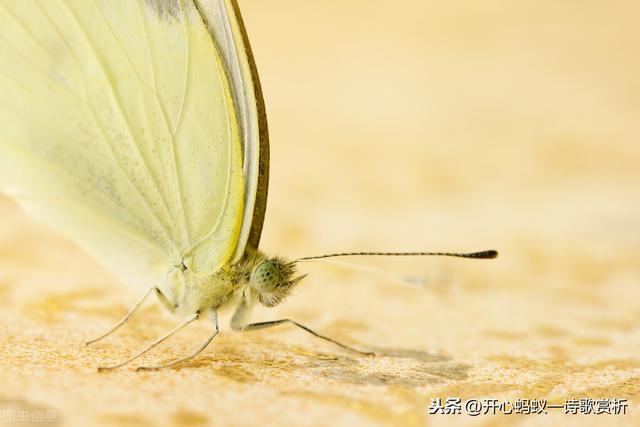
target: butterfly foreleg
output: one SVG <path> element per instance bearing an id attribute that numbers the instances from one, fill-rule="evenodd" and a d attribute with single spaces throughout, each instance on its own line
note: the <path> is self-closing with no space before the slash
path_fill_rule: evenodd
<path id="1" fill-rule="evenodd" d="M 164 295 L 161 290 L 157 287 L 152 288 L 155 292 L 159 300 L 162 304 L 169 312 L 174 313 L 176 309 L 177 305 Z"/>
<path id="2" fill-rule="evenodd" d="M 146 292 L 129 311 L 122 319 L 107 331 L 98 337 L 94 339 L 85 342 L 85 345 L 89 345 L 94 343 L 106 337 L 117 330 L 121 326 L 128 321 L 130 317 L 134 314 L 144 302 L 147 298 L 153 289 L 157 291 L 157 288 L 153 288 L 149 288 Z"/>

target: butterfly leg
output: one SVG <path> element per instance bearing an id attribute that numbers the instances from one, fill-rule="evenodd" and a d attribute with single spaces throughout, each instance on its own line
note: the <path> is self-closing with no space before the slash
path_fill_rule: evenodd
<path id="1" fill-rule="evenodd" d="M 338 346 L 353 352 L 368 356 L 375 356 L 375 352 L 362 351 L 349 346 L 338 341 L 318 333 L 307 327 L 291 319 L 282 319 L 262 322 L 252 323 L 244 326 L 241 330 L 244 331 L 249 331 L 263 329 L 279 325 L 286 323 L 290 323 L 315 336 L 332 343 Z"/>
<path id="2" fill-rule="evenodd" d="M 155 287 L 152 289 L 155 291 L 156 295 L 161 303 L 169 312 L 174 313 L 176 309 L 176 304 L 166 297 L 159 288 Z"/>
<path id="3" fill-rule="evenodd" d="M 175 360 L 166 364 L 155 366 L 140 366 L 135 370 L 155 370 L 169 368 L 174 366 L 178 364 L 191 359 L 195 357 L 205 349 L 217 335 L 219 331 L 217 313 L 215 309 L 212 309 L 211 314 L 211 320 L 215 326 L 215 332 L 200 346 L 191 353 L 181 358 Z"/>
<path id="4" fill-rule="evenodd" d="M 98 337 L 94 339 L 85 342 L 85 345 L 89 345 L 94 343 L 106 337 L 114 332 L 121 326 L 128 321 L 130 317 L 134 314 L 144 302 L 152 291 L 152 290 L 158 288 L 150 288 L 144 295 L 129 311 L 121 320 L 106 332 Z"/>
<path id="5" fill-rule="evenodd" d="M 98 370 L 99 372 L 103 371 L 116 369 L 121 367 L 131 362 L 149 351 L 170 337 L 189 324 L 193 322 L 199 318 L 199 313 L 195 313 L 184 322 L 153 342 L 148 346 L 131 357 L 123 362 L 113 366 L 103 367 L 99 367 Z"/>
<path id="6" fill-rule="evenodd" d="M 243 301 L 239 306 L 232 318 L 231 325 L 232 329 L 239 331 L 250 331 L 268 328 L 286 323 L 292 324 L 313 335 L 350 351 L 364 355 L 371 356 L 375 356 L 375 353 L 371 352 L 362 351 L 346 345 L 326 336 L 322 335 L 303 325 L 291 319 L 285 319 L 245 324 L 244 322 L 252 306 Z"/>

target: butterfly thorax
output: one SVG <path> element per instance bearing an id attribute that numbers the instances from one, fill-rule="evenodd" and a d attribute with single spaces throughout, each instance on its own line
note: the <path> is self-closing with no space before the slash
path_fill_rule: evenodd
<path id="1" fill-rule="evenodd" d="M 261 252 L 257 251 L 247 251 L 239 262 L 225 265 L 212 275 L 199 275 L 183 266 L 177 266 L 171 270 L 162 289 L 170 303 L 167 308 L 178 315 L 185 315 L 210 309 L 218 309 L 237 305 L 244 299 L 247 304 L 252 304 L 257 301 L 268 307 L 272 307 L 283 301 L 293 288 L 304 276 L 295 277 L 296 269 L 296 263 L 277 257 L 269 258 Z"/>

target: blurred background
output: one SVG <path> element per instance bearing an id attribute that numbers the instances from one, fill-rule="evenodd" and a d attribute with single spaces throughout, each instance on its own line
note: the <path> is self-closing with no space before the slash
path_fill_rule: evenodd
<path id="1" fill-rule="evenodd" d="M 53 407 L 64 424 L 143 425 L 206 425 L 224 419 L 228 425 L 324 425 L 329 416 L 336 425 L 545 425 L 552 420 L 568 425 L 637 425 L 640 390 L 640 65 L 639 3 L 634 1 L 523 1 L 337 0 L 317 2 L 286 0 L 239 0 L 262 80 L 271 136 L 271 186 L 262 244 L 264 252 L 294 257 L 353 250 L 500 250 L 500 258 L 490 261 L 440 259 L 353 259 L 361 263 L 406 275 L 427 277 L 426 290 L 402 285 L 386 276 L 319 263 L 302 266 L 310 275 L 284 306 L 256 312 L 256 321 L 289 316 L 325 334 L 380 354 L 376 359 L 362 359 L 287 327 L 243 335 L 224 331 L 201 358 L 177 370 L 145 374 L 126 371 L 97 376 L 94 367 L 124 357 L 175 322 L 151 306 L 121 332 L 89 349 L 80 343 L 114 323 L 138 297 L 104 272 L 75 246 L 26 218 L 9 199 L 0 199 L 0 304 L 3 383 L 0 387 L 0 406 Z M 549 415 L 482 417 L 428 415 L 432 397 L 472 398 L 544 398 L 555 404 L 571 398 L 630 399 L 629 415 L 576 416 L 549 409 Z M 176 357 L 207 336 L 207 325 L 198 325 L 148 356 L 148 361 Z"/>

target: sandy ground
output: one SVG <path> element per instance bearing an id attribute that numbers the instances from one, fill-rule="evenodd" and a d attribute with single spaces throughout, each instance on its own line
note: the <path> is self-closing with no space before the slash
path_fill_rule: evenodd
<path id="1" fill-rule="evenodd" d="M 27 413 L 57 425 L 153 426 L 255 425 L 348 426 L 640 425 L 640 64 L 637 2 L 558 1 L 344 1 L 242 0 L 242 5 L 262 77 L 270 120 L 272 144 L 272 179 L 262 247 L 265 252 L 294 257 L 343 250 L 471 250 L 495 247 L 502 255 L 495 261 L 428 259 L 371 259 L 358 261 L 396 272 L 428 277 L 426 290 L 404 286 L 387 277 L 320 263 L 304 267 L 311 274 L 284 305 L 256 313 L 257 321 L 289 316 L 330 336 L 378 353 L 376 358 L 358 357 L 289 327 L 244 334 L 224 330 L 200 358 L 167 371 L 139 373 L 129 369 L 98 375 L 95 367 L 125 358 L 176 322 L 151 303 L 120 332 L 88 349 L 81 344 L 114 323 L 139 296 L 118 282 L 72 244 L 25 217 L 10 200 L 0 198 L 0 420 L 11 423 Z M 562 408 L 535 415 L 429 415 L 431 399 L 448 397 L 466 399 L 545 399 L 551 404 L 579 398 L 628 399 L 627 415 L 564 415 Z M 183 355 L 207 336 L 210 327 L 202 321 L 143 358 L 149 364 Z"/>

